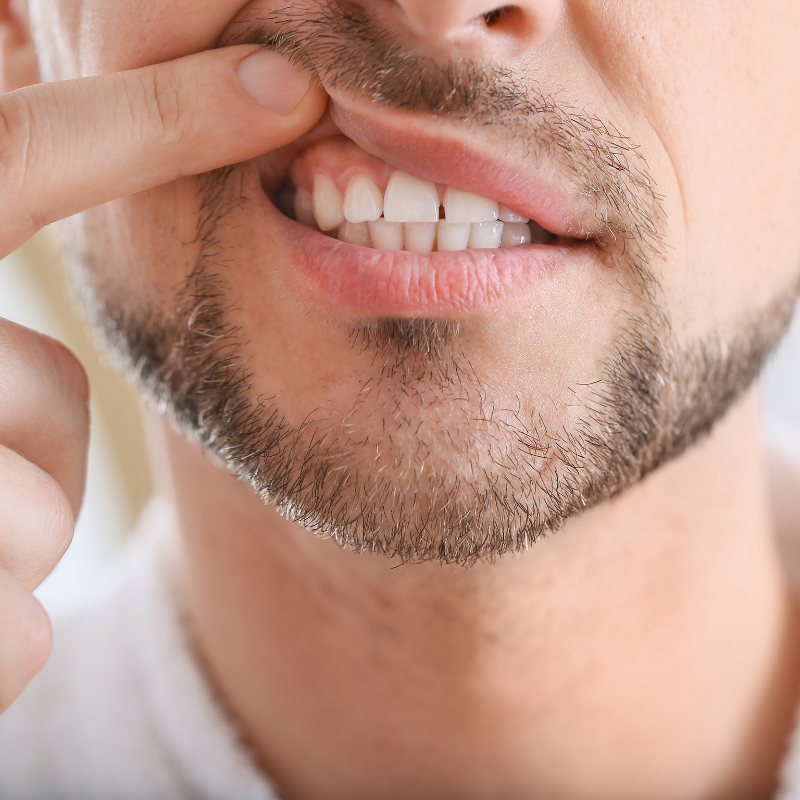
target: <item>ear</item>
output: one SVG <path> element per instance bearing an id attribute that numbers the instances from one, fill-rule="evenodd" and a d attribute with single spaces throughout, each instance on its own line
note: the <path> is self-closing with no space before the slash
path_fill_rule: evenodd
<path id="1" fill-rule="evenodd" d="M 39 67 L 33 42 L 30 32 L 27 4 L 26 0 L 0 0 L 0 94 L 40 82 Z"/>

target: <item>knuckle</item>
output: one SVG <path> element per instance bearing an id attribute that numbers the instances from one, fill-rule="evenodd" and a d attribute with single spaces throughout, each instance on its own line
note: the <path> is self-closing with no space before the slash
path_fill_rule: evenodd
<path id="1" fill-rule="evenodd" d="M 23 390 L 26 407 L 30 408 L 37 398 L 43 400 L 57 396 L 60 404 L 68 404 L 81 411 L 88 418 L 88 407 L 90 396 L 89 382 L 84 367 L 74 354 L 60 341 L 7 320 L 0 320 L 0 379 L 9 386 L 17 386 Z"/>
<path id="2" fill-rule="evenodd" d="M 55 478 L 63 487 L 76 513 L 83 494 L 90 427 L 89 383 L 84 368 L 67 347 L 55 340 L 20 326 L 0 320 L 0 445 L 13 451 Z M 62 508 L 62 513 L 54 515 L 48 524 L 55 542 L 68 542 L 71 531 L 70 515 Z M 51 487 L 39 483 L 36 487 L 37 505 L 40 498 L 52 498 Z M 65 498 L 59 494 L 48 506 L 58 510 Z"/>
<path id="3" fill-rule="evenodd" d="M 24 587 L 33 588 L 50 572 L 66 550 L 72 539 L 75 516 L 66 491 L 54 477 L 12 450 L 0 447 L 0 571 L 5 570 L 16 578 Z"/>
<path id="4" fill-rule="evenodd" d="M 183 137 L 185 129 L 183 111 L 180 100 L 181 94 L 181 77 L 171 65 L 161 65 L 157 67 L 136 71 L 136 78 L 139 83 L 138 102 L 134 102 L 134 114 L 144 113 L 143 118 L 148 132 L 153 139 L 169 143 L 179 142 Z"/>
<path id="5" fill-rule="evenodd" d="M 49 350 L 50 359 L 60 386 L 66 394 L 88 410 L 90 398 L 90 386 L 87 374 L 83 365 L 67 346 L 58 340 L 47 337 L 43 339 L 43 345 Z"/>
<path id="6" fill-rule="evenodd" d="M 32 120 L 29 107 L 21 95 L 13 94 L 0 97 L 0 179 L 5 187 L 14 187 L 19 181 L 20 174 L 24 171 L 26 156 L 30 148 L 32 125 Z"/>
<path id="7" fill-rule="evenodd" d="M 31 235 L 42 225 L 34 214 L 26 211 L 26 203 L 19 201 L 24 197 L 28 182 L 34 146 L 34 115 L 30 103 L 24 94 L 17 92 L 0 97 L 0 193 L 9 198 L 16 198 L 15 203 L 3 204 L 3 218 L 13 214 L 12 219 L 3 219 L 3 226 L 19 230 L 24 235 Z"/>

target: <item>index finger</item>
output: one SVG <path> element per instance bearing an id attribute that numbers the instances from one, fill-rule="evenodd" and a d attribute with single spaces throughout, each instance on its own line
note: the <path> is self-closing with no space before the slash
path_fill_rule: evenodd
<path id="1" fill-rule="evenodd" d="M 0 96 L 0 256 L 9 253 L 45 225 L 107 201 L 177 179 L 252 158 L 295 140 L 313 126 L 326 108 L 325 92 L 278 55 L 254 46 L 239 46 L 204 52 L 154 66 L 114 74 L 32 86 Z M 244 76 L 248 92 L 238 76 Z"/>

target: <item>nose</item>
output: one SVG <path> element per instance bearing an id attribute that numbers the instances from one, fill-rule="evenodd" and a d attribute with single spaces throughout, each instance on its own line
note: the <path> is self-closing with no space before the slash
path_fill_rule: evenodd
<path id="1" fill-rule="evenodd" d="M 529 49 L 544 41 L 556 25 L 561 12 L 562 0 L 520 0 L 516 3 L 504 5 L 493 0 L 393 0 L 404 13 L 407 23 L 423 36 L 437 38 L 456 45 L 477 47 L 483 50 L 498 48 Z"/>

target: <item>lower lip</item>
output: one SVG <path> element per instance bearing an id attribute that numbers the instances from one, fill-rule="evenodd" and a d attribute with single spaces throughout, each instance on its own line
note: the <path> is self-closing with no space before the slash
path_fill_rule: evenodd
<path id="1" fill-rule="evenodd" d="M 427 317 L 451 318 L 496 309 L 534 290 L 550 277 L 565 270 L 574 262 L 587 258 L 589 244 L 553 245 L 527 245 L 519 247 L 420 254 L 404 251 L 384 251 L 344 243 L 288 218 L 279 212 L 266 196 L 262 195 L 271 227 L 294 252 L 293 264 L 309 287 L 323 303 L 366 316 Z"/>

